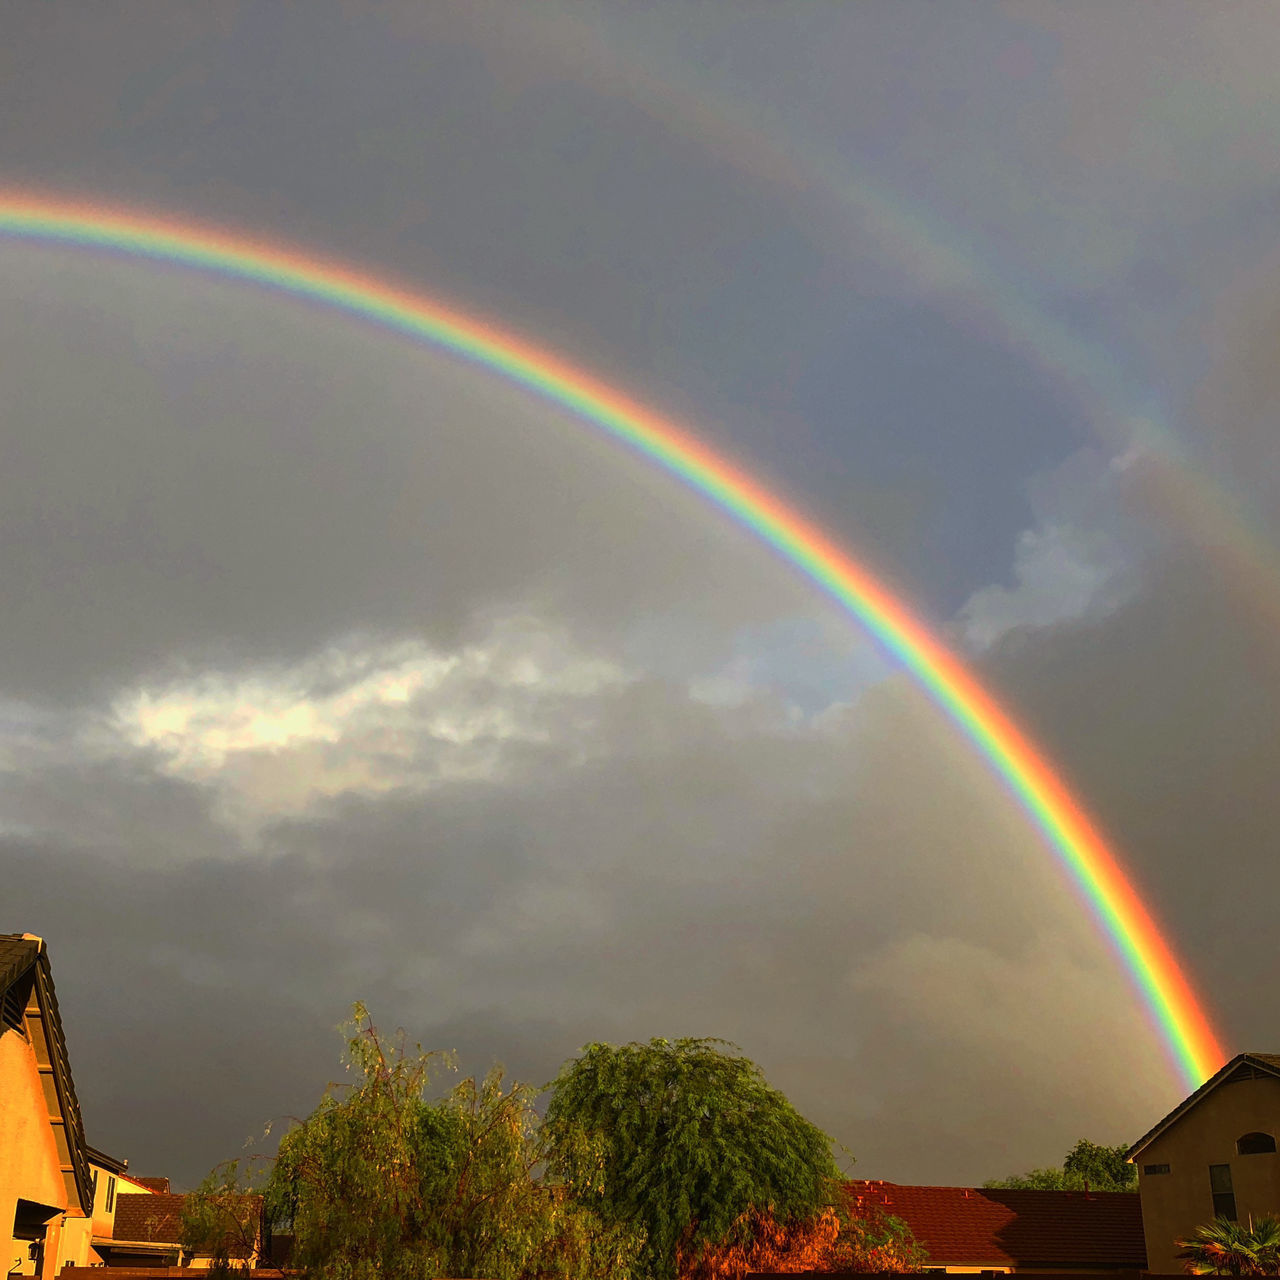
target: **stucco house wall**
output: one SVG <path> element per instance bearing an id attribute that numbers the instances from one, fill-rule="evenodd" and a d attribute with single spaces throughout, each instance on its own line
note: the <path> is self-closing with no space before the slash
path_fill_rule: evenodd
<path id="1" fill-rule="evenodd" d="M 47 1206 L 50 1217 L 67 1209 L 67 1191 L 61 1168 L 63 1161 L 58 1150 L 52 1126 L 48 1123 L 49 1107 L 33 1046 L 23 1034 L 6 1026 L 0 1034 L 0 1241 L 5 1249 L 0 1259 L 4 1272 L 35 1275 L 35 1265 L 30 1257 L 29 1240 L 15 1238 L 12 1233 L 20 1201 Z"/>
<path id="2" fill-rule="evenodd" d="M 1149 1271 L 1169 1273 L 1183 1269 L 1174 1240 L 1188 1236 L 1215 1216 L 1213 1191 L 1210 1182 L 1210 1166 L 1229 1166 L 1237 1220 L 1243 1222 L 1262 1213 L 1280 1214 L 1280 1156 L 1276 1152 L 1241 1155 L 1236 1142 L 1246 1134 L 1280 1135 L 1280 1076 L 1241 1074 L 1236 1079 L 1230 1076 L 1192 1104 L 1130 1157 L 1137 1164 Z"/>

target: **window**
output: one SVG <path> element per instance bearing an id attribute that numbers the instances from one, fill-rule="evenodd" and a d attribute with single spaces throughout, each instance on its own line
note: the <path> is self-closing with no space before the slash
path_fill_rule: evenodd
<path id="1" fill-rule="evenodd" d="M 113 1210 L 116 1185 L 116 1177 L 109 1177 L 107 1186 L 106 1210 L 109 1214 Z"/>
<path id="2" fill-rule="evenodd" d="M 1269 1134 L 1258 1132 L 1251 1132 L 1240 1137 L 1237 1142 L 1237 1150 L 1240 1155 L 1248 1155 L 1268 1153 L 1275 1153 L 1277 1149 L 1275 1137 Z"/>
<path id="3" fill-rule="evenodd" d="M 1154 1175 L 1169 1174 L 1171 1169 L 1170 1163 L 1162 1163 L 1160 1164 L 1148 1164 L 1143 1166 L 1143 1173 L 1146 1175 Z"/>
<path id="4" fill-rule="evenodd" d="M 99 1177 L 99 1170 L 95 1168 L 91 1169 L 92 1176 L 91 1185 L 91 1203 L 96 1205 Z"/>
<path id="5" fill-rule="evenodd" d="M 1209 1172 L 1214 1214 L 1235 1221 L 1237 1216 L 1230 1166 L 1226 1164 L 1209 1166 Z"/>

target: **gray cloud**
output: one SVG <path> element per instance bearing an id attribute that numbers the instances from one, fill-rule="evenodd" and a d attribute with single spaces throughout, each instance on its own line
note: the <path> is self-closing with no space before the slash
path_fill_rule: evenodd
<path id="1" fill-rule="evenodd" d="M 1066 1149 L 1076 1130 L 1122 1134 L 1142 1123 L 1151 1093 L 1175 1096 L 1139 1011 L 1061 877 L 994 782 L 917 694 L 896 680 L 812 724 L 799 726 L 765 690 L 734 708 L 696 702 L 676 684 L 646 680 L 584 693 L 596 749 L 574 762 L 563 755 L 564 733 L 521 753 L 520 769 L 376 795 L 347 791 L 269 826 L 253 847 L 146 864 L 47 815 L 44 847 L 10 845 L 13 883 L 68 979 L 67 1016 L 95 1050 L 82 1084 L 87 1114 L 111 1117 L 101 1143 L 124 1143 L 136 1167 L 164 1167 L 191 1181 L 244 1131 L 249 1105 L 262 1119 L 305 1106 L 338 1046 L 327 1031 L 357 997 L 431 1046 L 464 1048 L 469 1071 L 499 1057 L 524 1078 L 546 1078 L 586 1040 L 708 1033 L 738 1041 L 806 1111 L 854 1151 L 869 1176 L 971 1180 Z M 140 1098 L 157 1086 L 153 1116 L 172 1104 L 174 1071 L 202 1106 L 195 1127 L 139 1126 Z M 127 807 L 151 830 L 156 797 L 176 792 L 207 815 L 208 791 L 171 779 L 159 791 L 139 773 Z M 192 1049 L 242 1002 L 255 1014 L 206 1056 Z M 265 1012 L 297 1039 L 281 1051 L 250 1047 Z M 134 1034 L 155 1023 L 154 1068 L 136 1063 Z M 101 987 L 147 992 L 124 1019 Z M 60 774 L 56 783 L 71 797 L 92 795 L 94 780 Z M 113 960 L 93 981 L 75 975 L 104 946 Z M 912 1097 L 909 1080 L 933 1081 Z M 565 714 L 550 693 L 546 714 Z"/>

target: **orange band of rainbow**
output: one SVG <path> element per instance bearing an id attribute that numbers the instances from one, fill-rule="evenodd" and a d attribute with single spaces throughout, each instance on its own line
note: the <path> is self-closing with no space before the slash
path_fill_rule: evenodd
<path id="1" fill-rule="evenodd" d="M 1095 826 L 1039 751 L 958 660 L 861 566 L 815 527 L 692 434 L 554 356 L 500 330 L 358 272 L 267 243 L 150 217 L 0 192 L 0 234 L 12 238 L 107 251 L 213 273 L 333 307 L 444 350 L 513 381 L 564 408 L 652 460 L 721 507 L 785 557 L 840 604 L 903 663 L 1005 781 L 1079 889 L 1131 975 L 1186 1086 L 1197 1087 L 1225 1061 L 1225 1053 L 1175 954 Z"/>

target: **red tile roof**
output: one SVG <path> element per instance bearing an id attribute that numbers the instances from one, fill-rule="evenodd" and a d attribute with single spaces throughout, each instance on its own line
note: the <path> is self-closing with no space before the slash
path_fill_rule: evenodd
<path id="1" fill-rule="evenodd" d="M 170 1194 L 170 1179 L 166 1177 L 135 1177 L 128 1175 L 137 1183 L 148 1188 L 154 1192 L 166 1194 Z"/>
<path id="2" fill-rule="evenodd" d="M 856 1202 L 874 1205 L 905 1222 L 929 1253 L 932 1265 L 980 1264 L 995 1267 L 1094 1268 L 1145 1269 L 1147 1262 L 1139 1196 L 1135 1193 L 989 1189 L 919 1186 L 860 1180 L 848 1184 Z"/>

